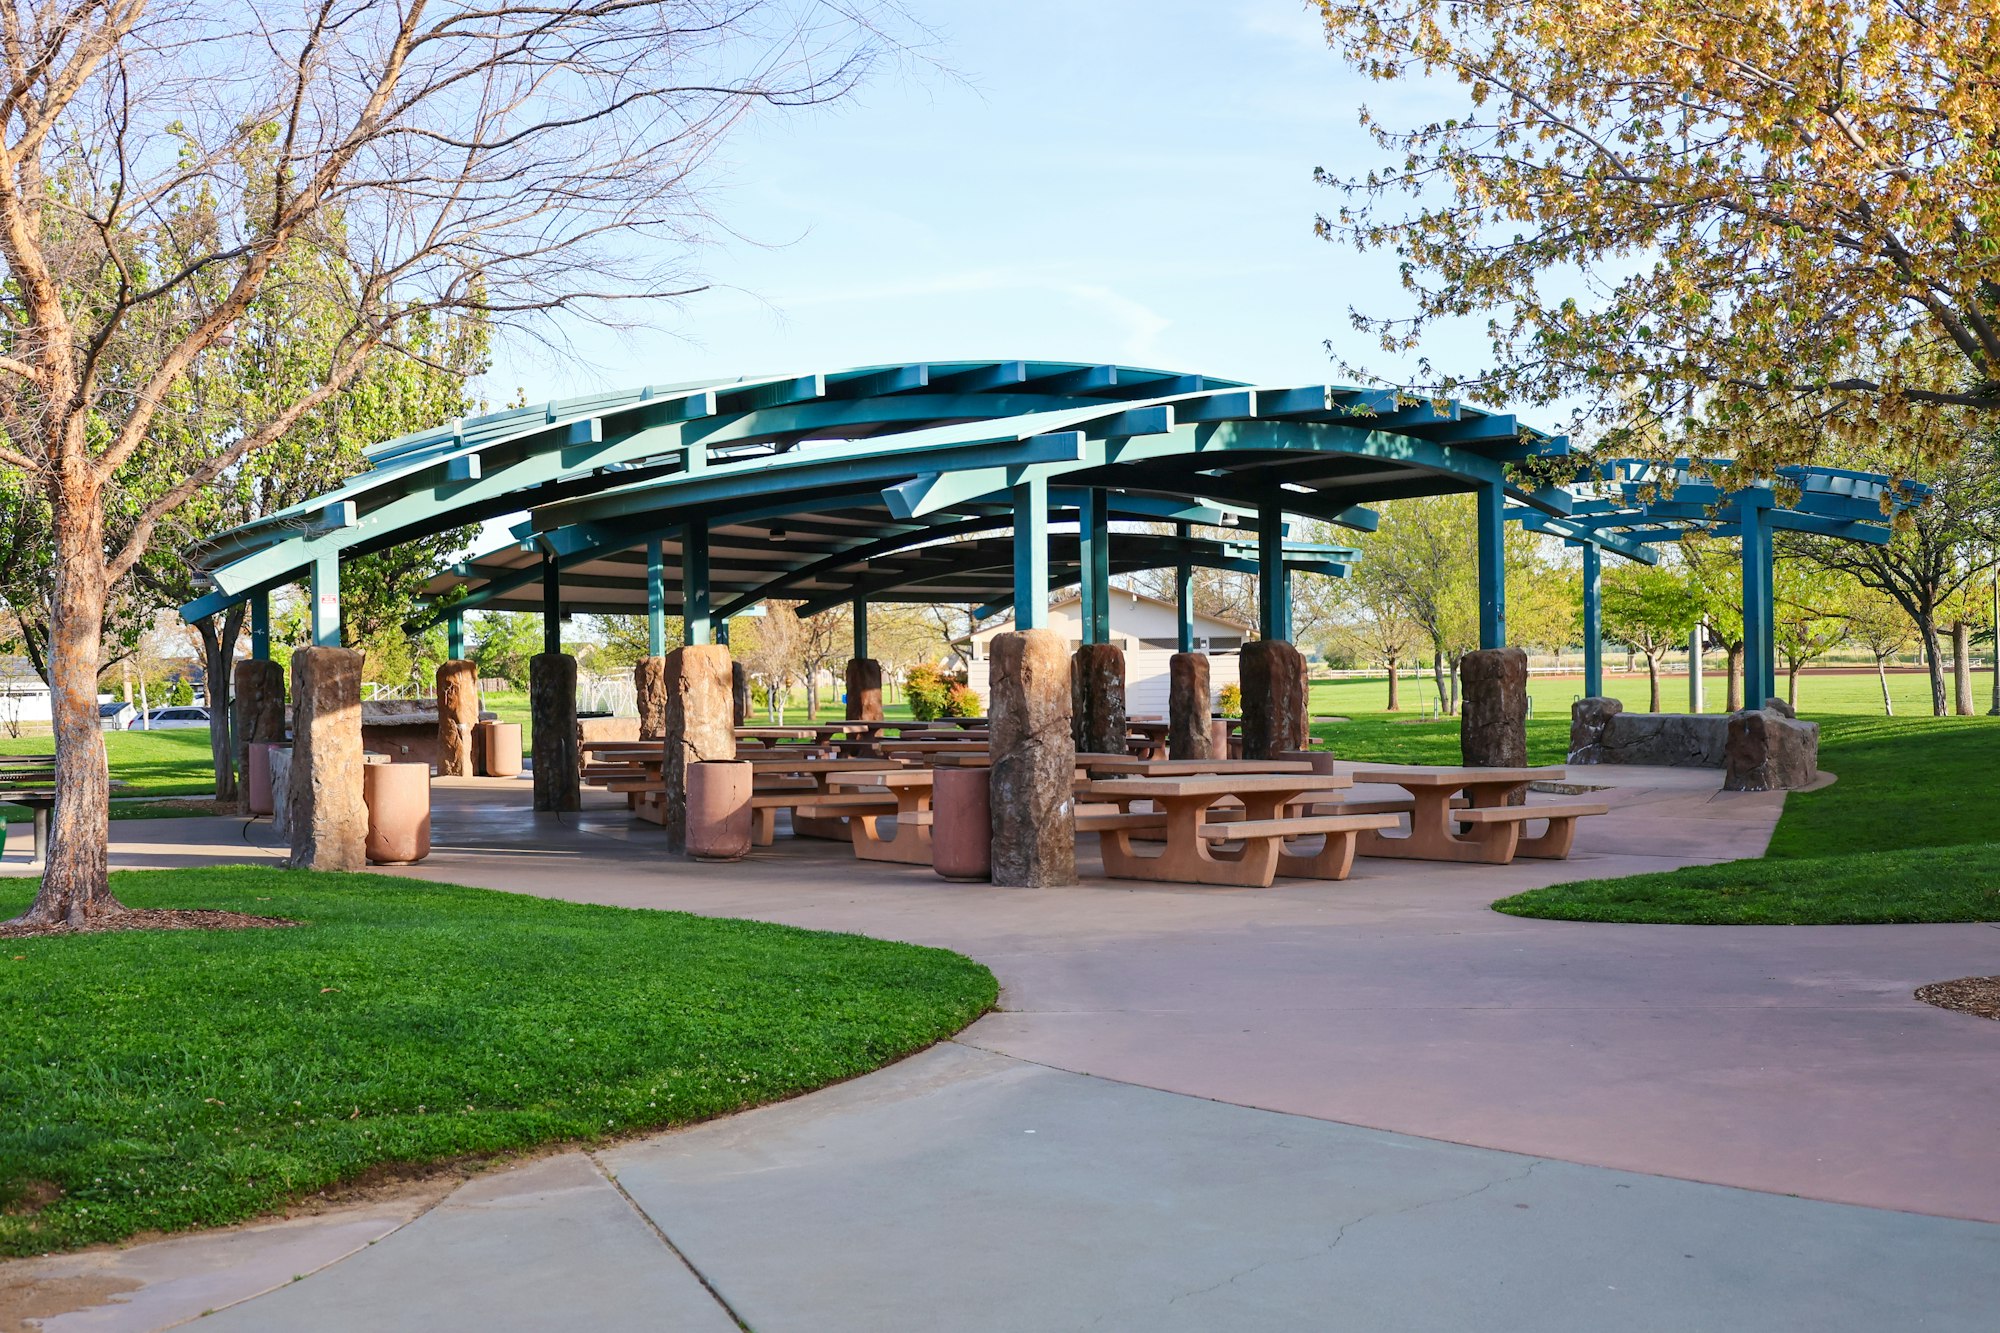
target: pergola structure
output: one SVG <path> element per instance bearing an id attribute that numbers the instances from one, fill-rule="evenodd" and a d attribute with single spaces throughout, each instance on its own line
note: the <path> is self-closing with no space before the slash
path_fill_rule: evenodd
<path id="1" fill-rule="evenodd" d="M 1916 506 L 1928 493 L 1926 486 L 1877 474 L 1822 467 L 1786 467 L 1742 485 L 1728 460 L 1653 462 L 1622 458 L 1591 465 L 1573 488 L 1567 516 L 1520 509 L 1513 514 L 1530 529 L 1561 537 L 1582 552 L 1586 695 L 1602 694 L 1601 551 L 1609 550 L 1632 560 L 1655 563 L 1651 545 L 1692 535 L 1739 539 L 1741 551 L 1745 699 L 1756 705 L 1775 694 L 1773 536 L 1782 529 L 1881 545 L 1891 540 L 1895 515 Z"/>
<path id="2" fill-rule="evenodd" d="M 267 651 L 269 590 L 309 578 L 315 644 L 338 643 L 340 561 L 455 528 L 524 513 L 514 551 L 489 551 L 441 577 L 436 592 L 464 591 L 458 607 L 536 605 L 549 612 L 551 651 L 562 609 L 680 610 L 689 644 L 711 642 L 717 621 L 766 597 L 799 597 L 810 607 L 893 599 L 1011 604 L 1023 629 L 1044 624 L 1051 590 L 1074 578 L 1085 597 L 1086 633 L 1099 642 L 1108 632 L 1108 580 L 1114 571 L 1175 566 L 1185 591 L 1191 569 L 1206 565 L 1260 571 L 1259 632 L 1268 639 L 1290 636 L 1289 571 L 1343 572 L 1350 550 L 1287 541 L 1288 516 L 1372 529 L 1370 502 L 1455 491 L 1478 496 L 1482 646 L 1505 643 L 1503 537 L 1508 501 L 1557 516 L 1570 506 L 1566 492 L 1512 485 L 1509 463 L 1566 454 L 1567 441 L 1455 402 L 1411 402 L 1388 392 L 1321 385 L 1258 387 L 1231 380 L 1102 364 L 1007 361 L 902 364 L 817 374 L 656 386 L 493 414 L 390 442 L 370 452 L 371 470 L 316 499 L 217 536 L 198 557 L 215 590 L 182 609 L 191 620 L 250 599 L 254 653 Z M 1243 541 L 1193 538 L 1193 527 L 1242 529 Z M 1113 532 L 1112 522 L 1176 525 L 1171 532 Z"/>

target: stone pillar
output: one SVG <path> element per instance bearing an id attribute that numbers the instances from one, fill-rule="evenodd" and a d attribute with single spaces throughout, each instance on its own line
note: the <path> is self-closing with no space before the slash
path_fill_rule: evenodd
<path id="1" fill-rule="evenodd" d="M 1178 652 L 1170 659 L 1169 704 L 1169 758 L 1177 760 L 1211 759 L 1211 715 L 1210 662 L 1206 653 Z"/>
<path id="2" fill-rule="evenodd" d="M 753 700 L 746 666 L 740 662 L 731 662 L 731 685 L 734 726 L 747 726 L 751 716 Z"/>
<path id="3" fill-rule="evenodd" d="M 541 653 L 530 658 L 530 689 L 533 808 L 537 811 L 575 811 L 580 809 L 580 772 L 576 701 L 577 669 L 575 658 L 565 653 Z"/>
<path id="4" fill-rule="evenodd" d="M 1462 687 L 1461 742 L 1462 762 L 1469 766 L 1524 767 L 1527 763 L 1526 731 L 1528 674 L 1526 652 L 1513 646 L 1469 652 L 1461 659 L 1460 672 Z"/>
<path id="5" fill-rule="evenodd" d="M 292 866 L 318 870 L 354 871 L 364 868 L 367 816 L 363 796 L 360 683 L 363 658 L 361 652 L 335 647 L 310 647 L 297 650 L 292 657 L 294 696 L 294 741 L 286 793 Z"/>
<path id="6" fill-rule="evenodd" d="M 687 849 L 687 765 L 698 762 L 733 760 L 736 756 L 731 662 L 728 648 L 720 645 L 688 645 L 667 654 L 664 659 L 666 688 L 664 718 L 665 763 L 663 767 L 663 818 L 668 850 L 679 854 Z"/>
<path id="7" fill-rule="evenodd" d="M 473 736 L 479 713 L 477 665 L 467 660 L 450 660 L 440 664 L 436 672 L 436 692 L 438 703 L 438 773 L 443 776 L 473 776 L 478 770 L 474 756 Z"/>
<path id="8" fill-rule="evenodd" d="M 283 668 L 274 661 L 247 659 L 235 663 L 232 672 L 231 720 L 236 749 L 235 760 L 239 776 L 247 783 L 249 748 L 253 743 L 285 741 L 285 685 Z M 248 813 L 248 789 L 238 788 L 243 812 Z"/>
<path id="9" fill-rule="evenodd" d="M 882 698 L 882 669 L 878 660 L 867 658 L 852 658 L 847 662 L 845 675 L 846 695 L 845 719 L 851 721 L 883 721 Z"/>
<path id="10" fill-rule="evenodd" d="M 1305 749 L 1308 739 L 1304 693 L 1305 669 L 1303 657 L 1291 643 L 1277 639 L 1259 639 L 1243 645 L 1239 659 L 1242 706 L 1242 734 L 1243 758 L 1265 760 Z"/>
<path id="11" fill-rule="evenodd" d="M 660 739 L 666 734 L 666 663 L 664 657 L 649 656 L 639 659 L 634 666 L 635 687 L 640 737 L 647 740 Z"/>
<path id="12" fill-rule="evenodd" d="M 990 691 L 992 882 L 998 886 L 1047 887 L 1075 884 L 1075 812 L 1072 789 L 1075 761 L 1070 712 L 1070 656 L 1064 636 L 1050 629 L 998 634 L 990 643 Z"/>
<path id="13" fill-rule="evenodd" d="M 1127 753 L 1127 719 L 1125 693 L 1125 660 L 1122 648 L 1109 644 L 1081 644 L 1072 657 L 1072 734 L 1077 751 L 1086 753 L 1123 755 Z"/>

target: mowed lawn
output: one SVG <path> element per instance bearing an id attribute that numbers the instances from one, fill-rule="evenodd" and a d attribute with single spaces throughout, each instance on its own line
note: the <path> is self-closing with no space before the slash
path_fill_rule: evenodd
<path id="1" fill-rule="evenodd" d="M 997 984 L 985 967 L 943 950 L 765 924 L 575 904 L 401 878 L 240 868 L 118 873 L 113 889 L 129 906 L 227 909 L 300 922 L 284 929 L 132 932 L 0 940 L 0 1254 L 25 1254 L 241 1220 L 380 1168 L 489 1155 L 699 1121 L 860 1074 L 953 1034 L 995 1003 Z M 0 888 L 0 919 L 24 907 L 33 886 L 17 879 Z"/>
<path id="2" fill-rule="evenodd" d="M 113 797 L 165 797 L 213 795 L 214 769 L 210 752 L 210 733 L 206 727 L 172 730 L 107 732 L 105 738 Z M 0 737 L 0 755 L 52 755 L 53 738 L 45 736 Z M 187 814 L 187 809 L 149 807 L 142 802 L 114 800 L 111 807 L 113 818 L 138 818 Z M 17 823 L 29 820 L 32 813 L 23 807 L 0 803 L 0 822 Z"/>

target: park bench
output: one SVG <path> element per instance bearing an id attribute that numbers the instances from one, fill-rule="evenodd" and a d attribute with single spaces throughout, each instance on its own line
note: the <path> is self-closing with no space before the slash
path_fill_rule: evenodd
<path id="1" fill-rule="evenodd" d="M 37 864 L 43 861 L 48 843 L 50 821 L 55 802 L 54 755 L 33 755 L 29 756 L 0 756 L 0 802 L 30 809 L 33 817 L 33 859 Z M 6 825 L 0 822 L 0 853 L 5 853 Z"/>
<path id="2" fill-rule="evenodd" d="M 1350 813 L 1334 815 L 1310 815 L 1255 819 L 1227 819 L 1204 822 L 1197 831 L 1200 838 L 1211 843 L 1244 842 L 1246 849 L 1273 842 L 1281 853 L 1277 869 L 1284 875 L 1344 881 L 1351 872 L 1359 834 L 1396 825 L 1393 813 Z M 1291 851 L 1288 845 L 1293 839 L 1321 835 L 1325 842 L 1320 852 L 1308 857 Z"/>
<path id="3" fill-rule="evenodd" d="M 895 815 L 898 805 L 893 795 L 883 792 L 830 793 L 814 788 L 794 790 L 753 792 L 751 800 L 753 844 L 759 846 L 771 846 L 775 840 L 777 811 L 790 810 L 796 828 L 799 821 L 842 821 L 855 816 Z"/>
<path id="4" fill-rule="evenodd" d="M 1572 802 L 1452 810 L 1450 817 L 1460 825 L 1461 832 L 1476 837 L 1489 837 L 1495 842 L 1512 842 L 1507 856 L 1539 859 L 1561 859 L 1567 856 L 1573 843 L 1577 821 L 1581 818 L 1609 813 L 1609 806 L 1601 803 Z M 1545 832 L 1531 838 L 1522 835 L 1525 825 L 1536 820 L 1547 820 Z"/>

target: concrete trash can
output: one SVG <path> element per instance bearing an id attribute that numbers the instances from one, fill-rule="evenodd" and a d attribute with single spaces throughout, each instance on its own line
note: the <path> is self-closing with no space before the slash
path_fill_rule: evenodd
<path id="1" fill-rule="evenodd" d="M 736 861 L 748 853 L 752 844 L 752 811 L 753 767 L 748 761 L 699 761 L 686 767 L 686 848 L 691 858 L 702 861 Z"/>
<path id="2" fill-rule="evenodd" d="M 933 867 L 938 875 L 952 882 L 978 882 L 991 880 L 991 843 L 990 768 L 939 768 L 935 771 L 932 798 L 932 845 Z"/>
<path id="3" fill-rule="evenodd" d="M 252 815 L 272 815 L 275 809 L 273 793 L 271 752 L 276 743 L 260 742 L 248 746 L 245 780 L 245 799 L 247 812 Z"/>
<path id="4" fill-rule="evenodd" d="M 507 778 L 519 776 L 523 770 L 522 728 L 520 724 L 494 722 L 485 733 L 485 771 L 488 776 Z"/>
<path id="5" fill-rule="evenodd" d="M 363 798 L 369 816 L 363 852 L 370 864 L 409 864 L 423 861 L 431 851 L 430 768 L 426 762 L 382 762 L 363 765 Z"/>

